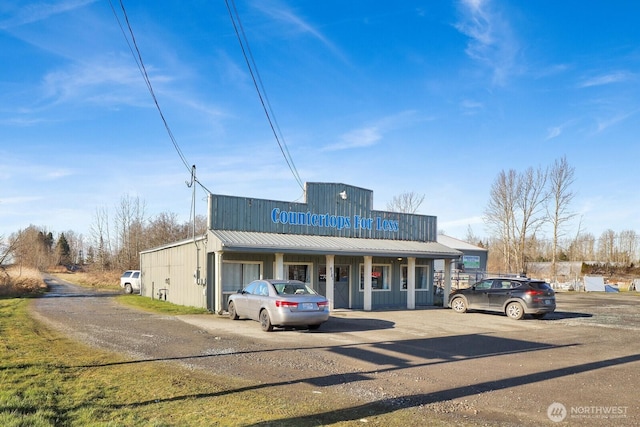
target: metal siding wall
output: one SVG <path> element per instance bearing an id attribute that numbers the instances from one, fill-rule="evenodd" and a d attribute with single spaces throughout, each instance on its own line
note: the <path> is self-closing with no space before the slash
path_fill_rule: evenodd
<path id="1" fill-rule="evenodd" d="M 141 254 L 141 264 L 145 269 L 143 273 L 145 284 L 144 296 L 158 298 L 159 289 L 166 289 L 166 301 L 176 304 L 201 308 L 207 308 L 204 290 L 205 286 L 195 284 L 194 274 L 196 267 L 197 254 L 195 244 L 192 242 L 153 252 Z M 200 278 L 207 278 L 206 261 L 206 246 L 204 242 L 199 242 L 200 251 L 199 255 L 200 261 Z M 165 283 L 168 278 L 170 283 Z"/>
<path id="2" fill-rule="evenodd" d="M 247 198 L 219 195 L 211 195 L 211 224 L 213 229 L 293 234 L 385 239 L 396 240 L 427 241 L 436 241 L 437 225 L 435 216 L 408 214 L 372 210 L 373 191 L 337 183 L 306 183 L 305 203 L 299 203 Z M 335 227 L 304 224 L 274 223 L 271 216 L 272 211 L 277 208 L 282 212 L 333 216 L 350 220 L 350 227 L 339 228 Z M 382 221 L 398 221 L 398 230 L 377 230 L 378 218 Z M 363 228 L 355 223 L 355 216 L 366 219 L 372 219 L 372 228 Z M 344 201 L 338 194 L 345 190 L 348 198 Z"/>

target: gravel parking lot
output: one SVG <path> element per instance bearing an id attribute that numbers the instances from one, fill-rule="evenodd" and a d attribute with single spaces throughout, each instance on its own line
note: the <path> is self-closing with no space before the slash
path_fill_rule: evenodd
<path id="1" fill-rule="evenodd" d="M 416 425 L 426 420 L 462 425 L 640 425 L 640 409 L 637 373 L 640 366 L 640 310 L 636 293 L 607 294 L 581 293 L 559 293 L 557 311 L 543 320 L 528 319 L 515 321 L 499 314 L 475 313 L 458 314 L 449 309 L 435 308 L 407 311 L 381 311 L 371 312 L 339 310 L 317 331 L 277 330 L 271 333 L 262 332 L 257 322 L 246 320 L 233 321 L 224 316 L 210 315 L 170 316 L 146 313 L 119 305 L 109 293 L 97 294 L 49 277 L 50 296 L 34 301 L 33 315 L 72 337 L 98 347 L 124 353 L 135 359 L 170 361 L 246 382 L 257 388 L 274 388 L 305 400 L 329 395 L 348 402 L 354 407 L 378 401 L 386 412 L 406 408 L 416 412 Z"/>

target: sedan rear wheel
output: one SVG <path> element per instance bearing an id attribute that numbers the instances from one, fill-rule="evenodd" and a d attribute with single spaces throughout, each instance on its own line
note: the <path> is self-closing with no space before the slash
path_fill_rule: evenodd
<path id="1" fill-rule="evenodd" d="M 261 312 L 259 317 L 262 330 L 268 332 L 274 331 L 273 330 L 273 326 L 271 323 L 269 315 L 266 309 L 263 309 Z"/>
<path id="2" fill-rule="evenodd" d="M 232 320 L 238 320 L 239 318 L 235 308 L 235 304 L 233 302 L 229 302 L 228 306 L 229 318 Z"/>
<path id="3" fill-rule="evenodd" d="M 524 311 L 523 307 L 520 303 L 516 302 L 511 302 L 506 308 L 506 312 L 507 316 L 511 318 L 511 319 L 518 320 L 522 319 L 524 315 Z"/>
<path id="4" fill-rule="evenodd" d="M 451 306 L 454 311 L 458 313 L 464 313 L 467 311 L 467 307 L 466 302 L 463 297 L 457 297 L 452 301 Z"/>

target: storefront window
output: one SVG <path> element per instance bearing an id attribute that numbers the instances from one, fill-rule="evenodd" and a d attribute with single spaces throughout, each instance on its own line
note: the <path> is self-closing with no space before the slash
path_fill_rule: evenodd
<path id="1" fill-rule="evenodd" d="M 389 265 L 374 264 L 372 267 L 371 276 L 372 290 L 390 290 L 391 274 L 391 266 Z M 363 291 L 364 289 L 364 266 L 362 263 L 360 266 L 360 290 Z"/>
<path id="2" fill-rule="evenodd" d="M 415 290 L 424 290 L 428 289 L 429 279 L 429 267 L 417 265 L 415 268 Z M 407 290 L 408 266 L 404 264 L 401 269 L 402 273 L 401 281 L 403 290 Z"/>
<path id="3" fill-rule="evenodd" d="M 312 283 L 311 282 L 311 264 L 289 264 L 286 266 L 288 273 L 287 278 L 290 280 L 298 280 L 308 284 Z"/>
<path id="4" fill-rule="evenodd" d="M 235 292 L 243 288 L 252 281 L 260 278 L 261 264 L 257 263 L 227 262 L 223 262 L 222 267 L 222 282 L 223 292 Z"/>

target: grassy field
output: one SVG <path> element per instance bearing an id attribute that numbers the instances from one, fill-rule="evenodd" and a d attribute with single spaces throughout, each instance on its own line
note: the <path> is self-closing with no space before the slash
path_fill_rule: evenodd
<path id="1" fill-rule="evenodd" d="M 30 298 L 0 297 L 0 426 L 208 426 L 284 425 L 297 426 L 326 425 L 360 425 L 365 421 L 380 425 L 411 425 L 412 414 L 408 411 L 386 412 L 366 405 L 350 408 L 349 403 L 325 394 L 313 399 L 303 399 L 279 388 L 259 389 L 241 379 L 220 378 L 204 372 L 156 361 L 136 361 L 73 341 L 35 321 L 29 314 Z M 186 308 L 137 296 L 121 296 L 123 303 L 141 305 L 146 309 L 178 314 Z M 364 420 L 371 413 L 378 414 Z"/>

